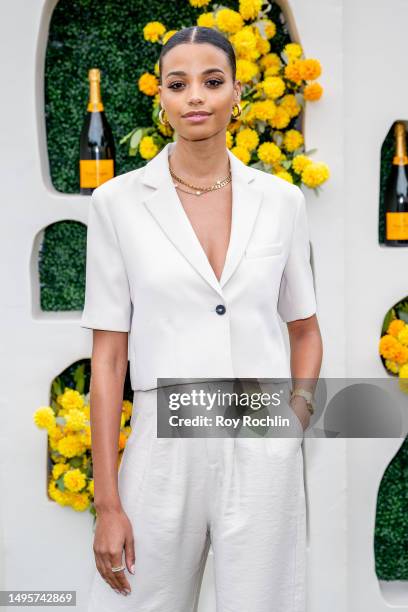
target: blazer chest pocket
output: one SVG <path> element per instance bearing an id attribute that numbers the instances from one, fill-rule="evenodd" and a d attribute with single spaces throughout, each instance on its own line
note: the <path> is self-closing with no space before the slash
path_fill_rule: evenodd
<path id="1" fill-rule="evenodd" d="M 270 243 L 262 245 L 251 246 L 246 249 L 245 254 L 246 258 L 256 258 L 272 256 L 281 254 L 283 251 L 283 245 L 280 241 L 275 243 Z"/>

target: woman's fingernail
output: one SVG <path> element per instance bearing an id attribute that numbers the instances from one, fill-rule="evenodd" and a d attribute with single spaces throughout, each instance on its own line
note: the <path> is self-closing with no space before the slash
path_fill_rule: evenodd
<path id="1" fill-rule="evenodd" d="M 135 565 L 133 564 L 130 569 L 131 569 L 131 573 L 134 574 L 135 572 Z"/>

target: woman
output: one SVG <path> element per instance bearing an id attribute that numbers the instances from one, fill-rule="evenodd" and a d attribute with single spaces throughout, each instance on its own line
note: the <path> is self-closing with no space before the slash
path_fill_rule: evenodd
<path id="1" fill-rule="evenodd" d="M 208 27 L 180 29 L 164 46 L 159 59 L 161 119 L 174 127 L 177 137 L 143 167 L 121 175 L 99 186 L 93 193 L 88 224 L 86 298 L 81 326 L 93 329 L 91 393 L 92 444 L 97 518 L 94 548 L 96 567 L 88 611 L 190 612 L 197 609 L 201 581 L 210 542 L 214 552 L 217 612 L 299 612 L 305 609 L 304 582 L 305 520 L 301 441 L 310 418 L 309 392 L 320 371 L 322 350 L 310 262 L 305 200 L 299 188 L 277 177 L 243 164 L 226 147 L 226 130 L 232 114 L 239 115 L 241 87 L 235 76 L 235 55 L 228 39 Z M 291 377 L 302 387 L 290 400 L 290 413 L 294 417 L 298 440 L 236 437 L 174 439 L 156 436 L 156 408 L 161 378 L 215 381 L 222 379 Z M 128 351 L 134 400 L 130 435 L 117 476 L 117 444 Z M 277 315 L 287 323 L 291 347 L 290 368 Z"/>

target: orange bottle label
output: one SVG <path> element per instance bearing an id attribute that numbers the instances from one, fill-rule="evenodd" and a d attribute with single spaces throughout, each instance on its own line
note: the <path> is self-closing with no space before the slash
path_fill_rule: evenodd
<path id="1" fill-rule="evenodd" d="M 408 240 L 408 212 L 386 212 L 386 240 Z"/>
<path id="2" fill-rule="evenodd" d="M 80 188 L 95 188 L 110 179 L 114 176 L 114 159 L 103 159 L 101 160 L 80 160 Z"/>

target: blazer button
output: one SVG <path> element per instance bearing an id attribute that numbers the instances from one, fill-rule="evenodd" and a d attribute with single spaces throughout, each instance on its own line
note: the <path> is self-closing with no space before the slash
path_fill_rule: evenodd
<path id="1" fill-rule="evenodd" d="M 218 306 L 217 304 L 215 311 L 216 309 L 217 314 L 221 315 L 225 313 L 226 311 L 226 309 L 224 305 L 220 304 Z"/>

